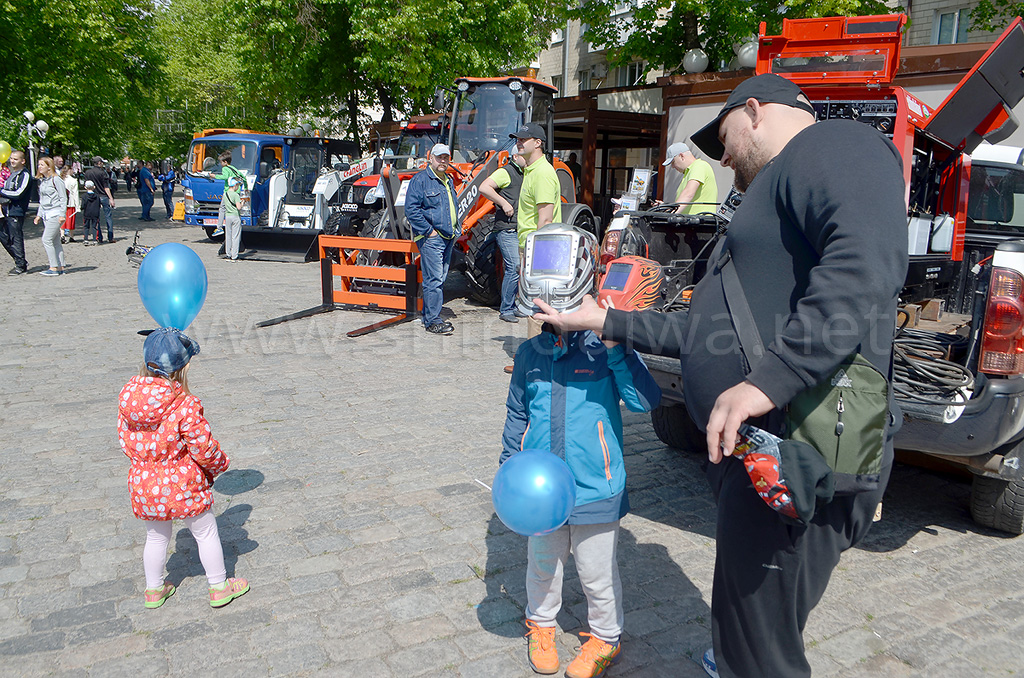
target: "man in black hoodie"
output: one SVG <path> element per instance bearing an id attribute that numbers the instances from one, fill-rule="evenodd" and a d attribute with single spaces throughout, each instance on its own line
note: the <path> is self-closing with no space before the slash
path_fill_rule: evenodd
<path id="1" fill-rule="evenodd" d="M 591 299 L 576 313 L 562 317 L 548 310 L 537 318 L 567 329 L 601 329 L 603 337 L 645 352 L 680 357 L 686 407 L 696 423 L 706 431 L 710 462 L 707 473 L 717 504 L 716 560 L 712 602 L 713 649 L 704 654 L 704 667 L 711 676 L 810 677 L 802 636 L 808 614 L 821 598 L 842 552 L 864 538 L 886 486 L 893 456 L 894 413 L 890 413 L 886 447 L 877 489 L 838 496 L 820 507 L 805 528 L 788 524 L 756 494 L 741 461 L 732 455 L 739 425 L 745 421 L 770 429 L 781 411 L 798 393 L 830 377 L 844 358 L 857 350 L 883 374 L 889 375 L 897 297 L 905 279 L 908 255 L 903 172 L 897 148 L 871 126 L 844 120 L 815 123 L 813 106 L 796 84 L 772 74 L 744 80 L 732 93 L 718 116 L 690 139 L 709 156 L 734 169 L 736 186 L 746 193 L 711 261 L 718 262 L 727 248 L 766 351 L 751 371 L 741 352 L 719 270 L 713 265 L 694 290 L 689 313 L 626 312 L 601 309 Z"/>
<path id="2" fill-rule="evenodd" d="M 0 190 L 0 195 L 7 203 L 4 207 L 4 215 L 0 223 L 0 242 L 14 260 L 14 267 L 9 271 L 9 275 L 19 275 L 27 272 L 27 264 L 24 248 L 23 224 L 29 202 L 31 177 L 25 166 L 25 153 L 20 150 L 13 150 L 8 161 L 11 173 Z"/>

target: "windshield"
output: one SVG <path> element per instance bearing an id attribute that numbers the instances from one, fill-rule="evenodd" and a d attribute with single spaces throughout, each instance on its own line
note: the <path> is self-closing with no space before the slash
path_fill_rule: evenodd
<path id="1" fill-rule="evenodd" d="M 487 151 L 496 151 L 510 148 L 512 143 L 508 135 L 519 130 L 521 115 L 515 108 L 515 97 L 506 83 L 488 83 L 472 87 L 457 98 L 456 109 L 453 122 L 452 150 L 454 162 L 471 162 Z"/>
<path id="2" fill-rule="evenodd" d="M 289 190 L 292 194 L 310 196 L 321 167 L 320 150 L 314 147 L 306 146 L 292 147 L 290 155 Z"/>
<path id="3" fill-rule="evenodd" d="M 395 165 L 399 170 L 416 169 L 425 166 L 426 160 L 430 150 L 436 142 L 437 134 L 433 134 L 404 132 L 399 138 L 390 141 L 385 152 L 385 157 L 389 163 Z M 393 160 L 388 156 L 398 156 Z"/>
<path id="4" fill-rule="evenodd" d="M 978 230 L 1000 231 L 1016 234 L 1024 234 L 1024 167 L 1004 165 L 999 166 L 974 163 L 971 168 L 971 177 L 968 204 L 968 213 L 969 227 Z"/>
<path id="5" fill-rule="evenodd" d="M 221 153 L 226 151 L 231 153 L 231 165 L 247 174 L 256 174 L 257 155 L 255 142 L 247 141 L 218 141 L 207 139 L 197 139 L 191 144 L 188 166 L 189 173 L 193 174 L 203 171 L 219 172 L 221 167 L 218 159 Z"/>

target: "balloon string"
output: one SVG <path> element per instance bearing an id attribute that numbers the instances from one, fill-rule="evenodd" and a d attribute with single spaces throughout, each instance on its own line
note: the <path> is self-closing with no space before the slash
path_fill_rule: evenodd
<path id="1" fill-rule="evenodd" d="M 492 491 L 492 488 L 484 483 L 478 479 L 474 479 L 476 483 L 478 483 L 489 491 Z"/>

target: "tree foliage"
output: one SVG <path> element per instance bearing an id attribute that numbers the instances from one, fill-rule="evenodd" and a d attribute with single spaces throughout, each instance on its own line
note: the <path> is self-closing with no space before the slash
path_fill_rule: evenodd
<path id="1" fill-rule="evenodd" d="M 782 19 L 851 15 L 885 14 L 891 12 L 881 0 L 786 0 L 781 3 L 775 0 L 635 0 L 631 3 L 612 0 L 588 0 L 571 13 L 587 25 L 585 36 L 591 43 L 605 46 L 609 52 L 609 61 L 614 65 L 622 65 L 637 59 L 648 61 L 648 68 L 659 67 L 669 72 L 679 72 L 684 54 L 691 48 L 702 47 L 708 55 L 713 69 L 718 63 L 728 64 L 734 55 L 734 45 L 757 33 L 760 21 L 766 21 L 769 33 L 781 31 Z"/>
<path id="2" fill-rule="evenodd" d="M 1024 2 L 1017 0 L 983 0 L 971 11 L 970 18 L 973 28 L 978 28 L 988 31 L 997 31 L 1005 29 L 1014 18 L 1024 15 Z"/>
<path id="3" fill-rule="evenodd" d="M 149 121 L 151 101 L 150 94 L 158 83 L 160 58 L 151 40 L 154 23 L 152 0 L 78 0 L 74 3 L 53 3 L 42 0 L 0 0 L 0 25 L 4 25 L 4 38 L 0 43 L 0 58 L 5 74 L 0 92 L 0 137 L 14 144 L 25 145 L 22 112 L 29 109 L 51 125 L 46 144 L 59 150 L 70 144 L 103 155 L 116 155 L 123 151 L 133 133 Z"/>

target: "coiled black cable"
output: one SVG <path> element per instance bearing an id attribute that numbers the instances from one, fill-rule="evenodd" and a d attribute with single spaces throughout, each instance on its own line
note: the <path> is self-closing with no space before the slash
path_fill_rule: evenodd
<path id="1" fill-rule="evenodd" d="M 955 405 L 962 401 L 958 397 L 966 399 L 965 389 L 974 388 L 974 374 L 964 366 L 941 357 L 967 349 L 968 337 L 920 330 L 908 329 L 900 327 L 894 342 L 894 366 L 893 385 L 896 395 L 903 399 L 928 404 L 943 406 Z"/>

